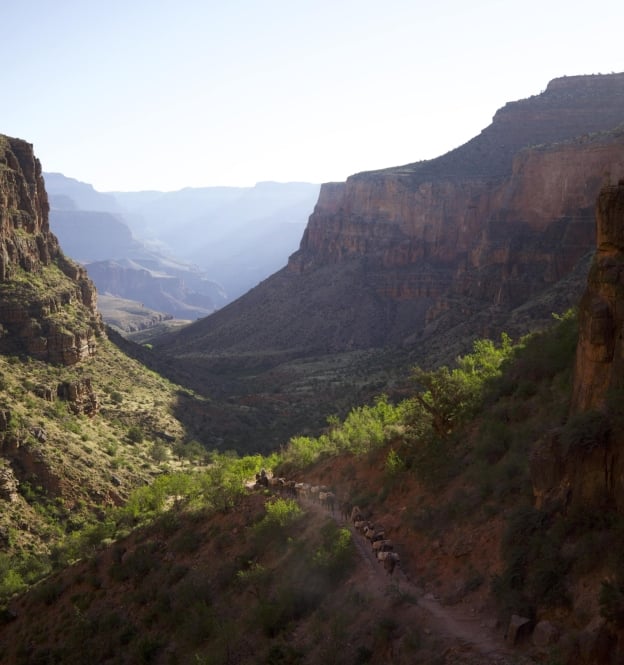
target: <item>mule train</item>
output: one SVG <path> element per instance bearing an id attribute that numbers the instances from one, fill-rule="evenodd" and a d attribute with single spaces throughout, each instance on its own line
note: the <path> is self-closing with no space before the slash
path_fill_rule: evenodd
<path id="1" fill-rule="evenodd" d="M 289 480 L 282 477 L 269 477 L 264 469 L 256 475 L 256 482 L 254 486 L 256 489 L 267 488 L 273 492 L 303 501 L 310 501 L 322 506 L 333 514 L 337 507 L 342 518 L 346 521 L 350 520 L 353 524 L 355 529 L 369 541 L 378 562 L 383 564 L 384 568 L 389 575 L 393 574 L 396 566 L 400 564 L 399 554 L 394 551 L 394 543 L 385 537 L 385 531 L 381 528 L 377 527 L 366 518 L 363 512 L 358 506 L 354 506 L 348 501 L 338 502 L 336 494 L 327 487 L 322 485 L 312 485 L 308 483 Z"/>

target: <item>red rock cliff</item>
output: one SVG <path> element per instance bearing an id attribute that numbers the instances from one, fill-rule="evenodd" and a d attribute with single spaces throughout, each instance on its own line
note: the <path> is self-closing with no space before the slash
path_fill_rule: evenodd
<path id="1" fill-rule="evenodd" d="M 605 187 L 601 190 L 596 207 L 596 223 L 597 251 L 589 274 L 587 289 L 581 301 L 579 312 L 579 338 L 576 360 L 572 410 L 577 412 L 592 409 L 604 409 L 610 392 L 624 389 L 624 181 L 617 185 Z"/>
<path id="2" fill-rule="evenodd" d="M 104 331 L 96 306 L 96 292 L 84 269 L 66 258 L 61 251 L 56 238 L 50 231 L 48 221 L 49 207 L 40 165 L 33 152 L 32 146 L 24 141 L 0 135 L 0 349 L 4 352 L 25 352 L 35 357 L 63 364 L 73 364 L 95 352 L 97 337 Z"/>
<path id="3" fill-rule="evenodd" d="M 542 95 L 509 104 L 497 113 L 491 126 L 470 142 L 439 159 L 350 177 L 345 183 L 324 184 L 299 249 L 289 260 L 289 270 L 303 274 L 319 266 L 365 257 L 370 269 L 380 273 L 377 282 L 379 294 L 401 300 L 417 298 L 425 294 L 436 297 L 449 292 L 512 307 L 565 275 L 578 260 L 594 246 L 592 207 L 602 182 L 624 172 L 624 132 L 595 133 L 612 129 L 624 121 L 624 74 L 610 77 L 572 77 L 553 81 Z M 442 305 L 434 302 L 429 317 Z"/>
<path id="4" fill-rule="evenodd" d="M 436 361 L 472 337 L 499 334 L 501 328 L 520 335 L 579 300 L 583 288 L 587 259 L 595 247 L 593 207 L 602 182 L 616 182 L 624 173 L 624 74 L 556 79 L 540 95 L 508 104 L 497 112 L 491 125 L 468 143 L 436 159 L 352 176 L 344 183 L 324 184 L 298 249 L 291 257 L 287 266 L 228 307 L 188 327 L 167 345 L 210 353 L 246 353 L 267 349 L 288 350 L 294 354 L 334 352 L 353 349 L 400 347 Z"/>

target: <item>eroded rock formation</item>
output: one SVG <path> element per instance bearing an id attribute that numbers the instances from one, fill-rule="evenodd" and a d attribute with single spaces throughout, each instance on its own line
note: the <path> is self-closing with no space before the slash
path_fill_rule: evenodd
<path id="1" fill-rule="evenodd" d="M 99 408 L 99 399 L 96 393 L 94 392 L 90 378 L 85 377 L 74 381 L 60 383 L 57 389 L 57 393 L 59 398 L 68 402 L 70 410 L 75 414 L 81 414 L 89 416 L 95 415 Z"/>
<path id="2" fill-rule="evenodd" d="M 587 289 L 581 301 L 579 312 L 579 340 L 576 359 L 574 388 L 572 406 L 573 412 L 606 408 L 609 395 L 624 389 L 624 179 L 618 185 L 605 187 L 601 190 L 596 207 L 596 221 L 597 251 L 589 274 Z"/>
<path id="3" fill-rule="evenodd" d="M 493 124 L 472 141 L 436 160 L 352 176 L 344 183 L 324 184 L 298 251 L 288 261 L 291 272 L 309 273 L 321 266 L 365 258 L 369 281 L 379 295 L 395 301 L 430 299 L 422 324 L 432 320 L 448 307 L 447 297 L 461 296 L 480 303 L 510 308 L 518 305 L 564 276 L 594 245 L 593 205 L 601 185 L 624 169 L 624 130 L 613 129 L 624 121 L 623 77 L 575 77 L 553 81 L 543 95 L 508 105 L 496 114 Z M 585 88 L 595 91 L 595 100 L 587 96 Z"/>
<path id="4" fill-rule="evenodd" d="M 598 195 L 595 210 L 597 249 L 590 268 L 585 292 L 579 305 L 579 331 L 570 414 L 566 425 L 545 434 L 535 445 L 531 457 L 531 475 L 537 508 L 562 509 L 570 503 L 592 505 L 610 502 L 624 508 L 624 460 L 620 452 L 623 441 L 621 409 L 624 379 L 624 179 L 618 185 L 605 185 Z"/>
<path id="5" fill-rule="evenodd" d="M 23 353 L 52 362 L 68 365 L 81 361 L 95 352 L 97 338 L 103 331 L 101 320 L 96 308 L 96 292 L 84 269 L 66 258 L 60 249 L 57 239 L 50 231 L 48 221 L 49 206 L 39 162 L 34 155 L 32 146 L 24 141 L 0 135 L 0 351 L 15 353 Z"/>

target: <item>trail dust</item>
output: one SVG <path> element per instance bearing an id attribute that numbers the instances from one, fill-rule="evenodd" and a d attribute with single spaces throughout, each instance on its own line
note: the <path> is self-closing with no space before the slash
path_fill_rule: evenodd
<path id="1" fill-rule="evenodd" d="M 445 606 L 432 593 L 427 593 L 410 578 L 400 562 L 390 576 L 377 558 L 368 539 L 358 531 L 350 520 L 339 514 L 338 510 L 330 510 L 308 498 L 299 500 L 305 510 L 330 516 L 341 526 L 349 529 L 364 570 L 355 581 L 378 601 L 387 601 L 389 597 L 394 597 L 393 613 L 399 611 L 398 606 L 404 606 L 403 613 L 420 631 L 438 641 L 441 655 L 445 656 L 443 662 L 470 665 L 512 665 L 527 664 L 535 662 L 523 657 L 520 652 L 510 650 L 501 636 L 486 618 L 463 608 Z"/>

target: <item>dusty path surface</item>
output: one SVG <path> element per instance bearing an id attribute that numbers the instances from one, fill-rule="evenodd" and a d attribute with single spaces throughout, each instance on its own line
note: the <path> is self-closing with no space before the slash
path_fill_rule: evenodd
<path id="1" fill-rule="evenodd" d="M 369 541 L 355 529 L 350 520 L 345 520 L 338 512 L 326 510 L 323 506 L 309 499 L 299 500 L 306 509 L 327 513 L 342 526 L 349 528 L 352 534 L 354 544 L 367 570 L 367 591 L 380 598 L 387 595 L 389 588 L 393 588 L 393 592 L 415 600 L 417 607 L 421 610 L 423 629 L 439 637 L 452 648 L 464 654 L 469 659 L 465 662 L 474 662 L 483 665 L 508 665 L 533 662 L 507 647 L 501 636 L 487 626 L 483 616 L 472 615 L 463 608 L 444 606 L 430 594 L 425 594 L 405 573 L 399 564 L 390 577 L 376 558 Z M 476 660 L 469 660 L 472 654 Z"/>

